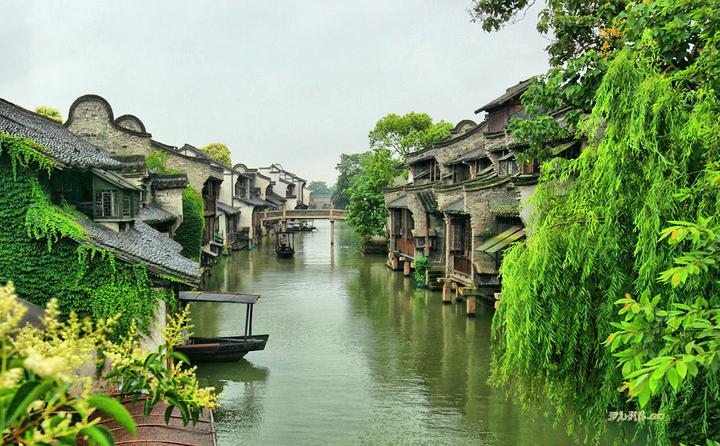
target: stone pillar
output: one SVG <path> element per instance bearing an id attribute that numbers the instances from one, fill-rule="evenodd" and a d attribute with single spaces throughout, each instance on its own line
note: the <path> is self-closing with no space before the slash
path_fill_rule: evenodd
<path id="1" fill-rule="evenodd" d="M 462 302 L 463 300 L 463 293 L 462 295 L 464 288 L 459 286 L 456 288 L 455 298 L 456 302 Z"/>
<path id="2" fill-rule="evenodd" d="M 411 264 L 410 260 L 406 258 L 404 262 L 403 263 L 403 273 L 405 277 L 409 277 L 411 274 Z"/>

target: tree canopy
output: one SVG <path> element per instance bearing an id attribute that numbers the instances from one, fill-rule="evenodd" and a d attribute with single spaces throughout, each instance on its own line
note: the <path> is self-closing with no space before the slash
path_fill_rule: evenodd
<path id="1" fill-rule="evenodd" d="M 370 152 L 346 154 L 340 154 L 340 162 L 335 166 L 338 173 L 338 177 L 332 197 L 333 205 L 339 209 L 345 209 L 349 201 L 348 190 L 352 183 L 353 178 L 360 174 L 362 170 L 363 160 L 370 156 Z"/>
<path id="2" fill-rule="evenodd" d="M 229 148 L 223 143 L 217 142 L 206 145 L 200 149 L 206 153 L 212 158 L 227 166 L 232 166 L 231 153 Z"/>
<path id="3" fill-rule="evenodd" d="M 532 200 L 534 210 L 530 237 L 507 250 L 502 266 L 502 300 L 493 321 L 493 383 L 511 386 L 521 401 L 547 403 L 555 414 L 570 419 L 570 428 L 582 426 L 597 434 L 604 429 L 609 410 L 636 410 L 637 406 L 667 415 L 662 422 L 650 424 L 660 444 L 669 444 L 669 439 L 695 444 L 720 435 L 718 364 L 683 357 L 678 361 L 673 354 L 695 354 L 693 345 L 707 345 L 701 331 L 684 331 L 682 342 L 672 343 L 678 321 L 712 320 L 720 302 L 717 281 L 704 274 L 707 247 L 699 243 L 704 236 L 678 237 L 690 228 L 711 228 L 706 217 L 716 217 L 720 207 L 719 182 L 704 179 L 716 177 L 720 129 L 720 61 L 720 17 L 716 12 L 716 2 L 709 0 L 651 0 L 629 4 L 622 2 L 561 2 L 549 2 L 541 14 L 539 29 L 554 33 L 556 49 L 550 49 L 552 68 L 522 97 L 530 119 L 511 123 L 513 135 L 531 144 L 535 155 L 549 157 L 546 147 L 562 131 L 584 138 L 589 144 L 577 160 L 556 160 L 543 166 L 540 182 Z M 528 1 L 501 2 L 475 1 L 475 10 L 486 29 L 495 29 L 527 6 Z M 570 129 L 550 126 L 547 113 L 570 106 L 573 111 L 568 118 Z M 692 304 L 698 314 L 674 314 L 672 322 L 665 311 L 687 312 Z M 643 326 L 633 316 L 644 316 L 652 327 Z M 617 389 L 630 390 L 630 402 Z M 586 26 L 569 26 L 584 17 Z M 700 370 L 686 375 L 691 363 Z M 622 314 L 618 314 L 615 301 L 622 305 Z M 669 237 L 677 243 L 668 243 L 661 238 Z"/>
<path id="4" fill-rule="evenodd" d="M 370 147 L 374 149 L 386 149 L 390 150 L 404 160 L 408 153 L 430 147 L 433 143 L 444 139 L 448 137 L 453 126 L 450 122 L 443 121 L 433 122 L 432 118 L 426 113 L 419 113 L 411 112 L 404 115 L 391 113 L 380 119 L 369 133 Z"/>
<path id="5" fill-rule="evenodd" d="M 332 194 L 332 188 L 328 186 L 326 182 L 322 181 L 311 181 L 307 187 L 312 193 L 323 194 Z"/>
<path id="6" fill-rule="evenodd" d="M 63 122 L 62 116 L 58 110 L 54 108 L 47 106 L 42 105 L 35 108 L 35 113 L 45 116 L 61 123 Z"/>
<path id="7" fill-rule="evenodd" d="M 348 212 L 348 223 L 362 236 L 368 238 L 374 235 L 384 235 L 387 213 L 382 189 L 390 184 L 396 173 L 396 166 L 397 162 L 392 159 L 392 152 L 388 149 L 378 149 L 372 151 L 369 155 L 362 158 L 361 163 L 361 172 L 352 178 L 350 187 L 347 191 L 349 201 L 347 206 Z"/>

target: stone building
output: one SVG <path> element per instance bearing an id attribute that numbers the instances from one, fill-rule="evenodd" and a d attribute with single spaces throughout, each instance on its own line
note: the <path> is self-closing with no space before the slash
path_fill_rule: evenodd
<path id="1" fill-rule="evenodd" d="M 201 156 L 202 152 L 188 144 L 179 148 L 154 140 L 141 120 L 133 115 L 125 115 L 115 118 L 112 108 L 105 99 L 97 95 L 84 95 L 74 101 L 69 110 L 68 119 L 64 125 L 69 131 L 106 151 L 115 158 L 128 160 L 133 159 L 137 165 L 139 160 L 154 163 L 155 173 L 184 173 L 187 179 L 186 186 L 190 186 L 202 195 L 205 208 L 204 258 L 203 263 L 208 264 L 223 245 L 216 242 L 216 235 L 219 231 L 219 213 L 217 203 L 220 186 L 224 179 L 223 168 L 206 157 Z M 155 207 L 177 216 L 177 209 L 182 209 L 182 195 L 179 185 L 174 192 L 169 189 L 159 189 L 155 191 L 145 188 L 143 194 L 143 203 L 149 207 Z M 167 225 L 169 234 L 180 224 L 181 218 L 171 222 L 169 216 L 158 211 L 144 211 L 143 214 L 159 225 Z M 150 182 L 146 185 L 156 184 L 161 185 L 160 181 Z M 139 177 L 146 178 L 147 173 Z M 153 198 L 159 198 L 152 203 Z"/>
<path id="2" fill-rule="evenodd" d="M 302 209 L 308 207 L 307 194 L 305 190 L 306 181 L 298 176 L 286 170 L 278 163 L 274 163 L 267 167 L 262 167 L 258 168 L 259 172 L 268 177 L 274 182 L 272 189 L 273 196 L 268 200 L 272 201 L 275 200 L 278 204 L 282 203 L 281 209 Z"/>
<path id="3" fill-rule="evenodd" d="M 5 280 L 13 280 L 20 294 L 24 292 L 63 298 L 65 293 L 70 293 L 72 299 L 83 298 L 78 292 L 92 293 L 96 290 L 81 287 L 86 274 L 77 274 L 76 283 L 69 291 L 58 276 L 49 276 L 49 270 L 58 270 L 74 276 L 73 268 L 78 267 L 63 262 L 57 253 L 74 249 L 86 246 L 112 254 L 113 261 L 119 264 L 142 265 L 147 268 L 153 287 L 175 290 L 197 286 L 200 280 L 199 264 L 179 254 L 182 246 L 144 222 L 144 204 L 148 202 L 138 168 L 131 160 L 114 158 L 108 151 L 70 131 L 66 126 L 0 99 L 0 137 L 22 137 L 32 141 L 33 149 L 40 155 L 53 163 L 48 174 L 31 178 L 29 168 L 14 173 L 10 167 L 13 154 L 3 150 L 0 177 L 8 185 L 35 182 L 42 191 L 32 199 L 46 206 L 54 206 L 54 225 L 67 225 L 72 222 L 82 228 L 81 234 L 56 236 L 54 243 L 39 241 L 41 233 L 36 233 L 34 240 L 27 234 L 28 240 L 23 239 L 10 228 L 18 225 L 17 221 L 3 220 L 2 244 L 11 247 L 11 252 L 32 249 L 35 254 L 24 256 L 22 269 L 7 258 L 0 263 L 0 276 Z M 26 222 L 34 207 L 7 188 L 0 188 L 0 201 L 12 202 L 13 206 L 4 205 L 3 209 L 15 208 L 15 218 Z M 164 302 L 160 300 L 151 304 L 156 318 L 148 340 L 150 348 L 158 341 L 165 318 Z M 124 125 L 137 124 L 131 117 L 119 121 Z M 140 136 L 145 131 L 141 126 L 130 131 Z M 79 251 L 70 261 L 77 262 Z M 136 142 L 133 138 L 128 138 L 128 144 Z M 168 212 L 174 218 L 182 218 L 175 214 Z M 52 232 L 42 236 L 52 238 Z"/>
<path id="4" fill-rule="evenodd" d="M 417 255 L 426 255 L 430 263 L 427 279 L 431 286 L 442 282 L 443 300 L 448 302 L 465 295 L 472 300 L 467 312 L 474 313 L 474 299 L 477 295 L 493 301 L 500 290 L 499 266 L 504 252 L 512 243 L 523 238 L 530 223 L 531 210 L 526 199 L 533 193 L 539 174 L 539 163 L 532 161 L 520 166 L 516 156 L 527 148 L 513 139 L 506 127 L 512 117 L 524 118 L 524 112 L 520 99 L 531 81 L 524 81 L 507 89 L 504 94 L 477 110 L 476 114 L 485 112 L 485 119 L 478 124 L 468 120 L 459 122 L 448 138 L 427 149 L 410 154 L 407 158 L 409 177 L 407 184 L 385 190 L 385 200 L 389 211 L 388 226 L 390 245 L 388 265 L 395 270 L 402 268 L 407 275 Z M 566 157 L 578 156 L 580 144 L 575 141 L 559 141 L 554 155 Z"/>

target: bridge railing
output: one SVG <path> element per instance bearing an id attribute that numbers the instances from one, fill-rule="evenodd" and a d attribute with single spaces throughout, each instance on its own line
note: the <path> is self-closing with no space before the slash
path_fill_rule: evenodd
<path id="1" fill-rule="evenodd" d="M 347 218 L 347 211 L 335 209 L 296 209 L 292 210 L 283 210 L 265 211 L 260 214 L 261 219 L 267 220 L 284 219 L 289 219 L 296 218 L 300 219 L 304 218 L 325 219 L 343 219 Z"/>

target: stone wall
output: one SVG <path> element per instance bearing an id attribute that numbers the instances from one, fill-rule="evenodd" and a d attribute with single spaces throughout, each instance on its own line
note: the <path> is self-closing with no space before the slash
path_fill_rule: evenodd
<path id="1" fill-rule="evenodd" d="M 121 126 L 114 122 L 112 110 L 107 102 L 98 96 L 88 95 L 77 99 L 71 107 L 66 125 L 71 132 L 89 141 L 115 155 L 125 156 L 132 155 L 148 155 L 151 143 L 151 135 L 144 132 L 138 132 Z M 130 120 L 125 120 L 124 124 L 129 125 Z"/>
<path id="2" fill-rule="evenodd" d="M 192 158 L 166 151 L 170 155 L 166 162 L 166 168 L 186 173 L 188 178 L 189 185 L 198 192 L 202 192 L 203 186 L 209 177 L 213 177 L 222 179 L 222 171 L 219 172 L 207 163 Z"/>
<path id="3" fill-rule="evenodd" d="M 178 218 L 178 223 L 182 222 L 183 214 L 183 208 L 182 197 L 184 188 L 176 188 L 174 189 L 170 189 L 156 190 L 153 197 L 155 201 L 160 207 Z"/>

